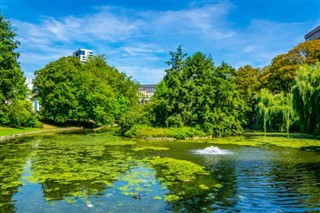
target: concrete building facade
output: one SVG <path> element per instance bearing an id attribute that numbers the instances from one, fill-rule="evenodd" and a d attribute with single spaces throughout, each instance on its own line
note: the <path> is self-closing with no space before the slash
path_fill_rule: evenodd
<path id="1" fill-rule="evenodd" d="M 144 85 L 140 85 L 139 92 L 139 103 L 142 104 L 148 103 L 153 95 L 154 95 L 155 90 L 155 86 L 157 85 L 154 84 L 146 84 Z"/>

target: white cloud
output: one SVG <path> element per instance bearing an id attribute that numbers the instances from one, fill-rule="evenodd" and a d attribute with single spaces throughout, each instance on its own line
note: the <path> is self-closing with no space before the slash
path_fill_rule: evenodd
<path id="1" fill-rule="evenodd" d="M 151 55 L 153 55 L 159 53 L 163 53 L 164 51 L 164 50 L 156 45 L 153 44 L 149 44 L 139 43 L 132 46 L 125 46 L 123 49 L 125 52 L 131 56 Z"/>
<path id="2" fill-rule="evenodd" d="M 254 45 L 250 46 L 251 45 L 244 47 L 242 51 L 245 53 L 255 52 L 253 51 L 257 50 L 257 46 L 252 46 Z"/>
<path id="3" fill-rule="evenodd" d="M 280 53 L 287 51 L 303 39 L 304 30 L 310 27 L 310 23 L 279 23 L 266 20 L 252 20 L 248 26 L 240 27 L 234 27 L 235 23 L 230 22 L 228 16 L 236 7 L 226 0 L 216 4 L 210 3 L 198 5 L 194 4 L 187 8 L 176 10 L 157 11 L 153 10 L 130 10 L 118 7 L 96 7 L 96 13 L 79 16 L 72 15 L 58 18 L 50 17 L 42 17 L 38 23 L 31 23 L 13 19 L 13 26 L 18 29 L 18 39 L 21 43 L 20 51 L 21 55 L 20 61 L 24 70 L 30 75 L 33 71 L 41 68 L 46 64 L 63 56 L 71 55 L 74 50 L 80 47 L 91 48 L 97 53 L 105 54 L 110 64 L 131 75 L 142 83 L 149 83 L 158 82 L 164 73 L 165 63 L 170 57 L 168 52 L 175 49 L 180 44 L 189 52 L 201 51 L 207 53 L 212 53 L 214 59 L 218 59 L 217 63 L 223 60 L 233 66 L 243 66 L 245 61 L 254 66 L 268 64 L 273 57 Z"/>

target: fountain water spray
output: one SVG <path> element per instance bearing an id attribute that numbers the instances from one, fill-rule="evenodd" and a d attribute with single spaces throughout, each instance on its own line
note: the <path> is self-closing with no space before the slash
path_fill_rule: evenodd
<path id="1" fill-rule="evenodd" d="M 231 154 L 233 153 L 227 150 L 223 150 L 218 148 L 218 147 L 211 146 L 204 149 L 198 150 L 193 151 L 197 154 L 201 154 L 212 155 L 222 155 Z"/>

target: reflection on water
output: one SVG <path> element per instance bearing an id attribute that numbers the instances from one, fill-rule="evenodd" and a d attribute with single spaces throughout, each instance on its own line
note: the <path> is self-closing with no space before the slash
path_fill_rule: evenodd
<path id="1" fill-rule="evenodd" d="M 222 175 L 221 180 L 225 182 L 223 190 L 235 192 L 229 195 L 224 194 L 214 205 L 217 210 L 231 210 L 237 212 L 245 210 L 249 210 L 253 212 L 262 212 L 267 210 L 269 212 L 293 212 L 320 211 L 320 179 L 319 175 L 320 169 L 320 157 L 318 153 L 304 157 L 308 154 L 294 149 L 276 148 L 264 148 L 266 149 L 256 148 L 242 147 L 238 149 L 237 155 L 217 163 L 217 159 L 206 157 L 206 164 L 214 171 Z M 313 168 L 308 170 L 312 164 Z M 224 170 L 228 167 L 229 171 Z"/>
<path id="2" fill-rule="evenodd" d="M 153 143 L 125 141 L 117 137 L 106 134 L 76 135 L 70 134 L 46 136 L 39 136 L 16 140 L 0 144 L 0 212 L 160 212 L 293 212 L 320 211 L 320 153 L 316 150 L 269 147 L 260 148 L 228 145 L 220 145 L 216 147 L 209 147 L 205 144 L 170 142 Z"/>

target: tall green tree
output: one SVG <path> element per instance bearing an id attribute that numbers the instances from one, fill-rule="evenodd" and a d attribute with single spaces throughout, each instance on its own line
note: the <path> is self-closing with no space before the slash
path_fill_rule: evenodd
<path id="1" fill-rule="evenodd" d="M 42 69 L 35 72 L 36 77 L 34 81 L 34 90 L 39 100 L 42 107 L 41 113 L 45 119 L 60 123 L 64 123 L 68 121 L 72 121 L 99 124 L 110 124 L 119 119 L 122 115 L 133 107 L 138 105 L 137 90 L 137 85 L 128 77 L 114 68 L 107 65 L 103 56 L 97 56 L 92 58 L 83 65 L 76 57 L 64 57 L 47 65 Z"/>
<path id="2" fill-rule="evenodd" d="M 166 75 L 161 83 L 157 85 L 155 94 L 151 106 L 155 115 L 154 123 L 159 126 L 176 127 L 186 126 L 195 127 L 203 130 L 210 134 L 217 135 L 227 135 L 237 133 L 242 131 L 242 124 L 243 114 L 246 109 L 244 102 L 240 97 L 235 85 L 231 79 L 235 70 L 224 62 L 220 67 L 215 67 L 211 57 L 198 52 L 191 56 L 187 57 L 182 51 L 180 46 L 176 52 L 171 52 L 171 59 L 168 63 L 172 67 L 166 71 Z"/>
<path id="3" fill-rule="evenodd" d="M 79 119 L 80 114 L 79 109 L 80 108 L 78 99 L 80 91 L 79 92 L 80 78 L 80 70 L 82 65 L 78 59 L 74 57 L 63 57 L 56 61 L 52 62 L 47 65 L 42 69 L 35 72 L 35 80 L 33 81 L 34 89 L 35 94 L 41 105 L 41 113 L 45 119 L 53 121 L 59 123 L 63 123 L 69 120 L 75 120 Z"/>
<path id="4" fill-rule="evenodd" d="M 103 85 L 108 85 L 112 88 L 110 88 L 114 94 L 116 101 L 114 101 L 116 110 L 115 111 L 115 119 L 118 120 L 122 117 L 121 116 L 132 108 L 137 108 L 139 103 L 137 93 L 139 87 L 138 83 L 134 81 L 124 73 L 120 72 L 114 67 L 108 65 L 104 56 L 100 55 L 94 57 L 86 63 L 85 63 L 83 68 L 87 73 L 91 73 L 95 79 Z"/>
<path id="5" fill-rule="evenodd" d="M 0 125 L 8 125 L 19 126 L 22 124 L 26 123 L 25 118 L 29 119 L 31 115 L 30 110 L 30 103 L 26 102 L 27 94 L 27 87 L 25 83 L 25 78 L 21 70 L 20 65 L 18 61 L 19 54 L 16 50 L 19 45 L 19 41 L 15 40 L 16 34 L 12 28 L 10 22 L 7 20 L 0 14 Z M 27 118 L 24 116 L 18 116 L 19 112 L 11 113 L 16 110 L 15 106 L 19 106 L 23 108 L 17 109 L 23 111 L 29 111 L 24 115 L 28 114 Z M 24 120 L 18 120 L 21 118 Z M 24 102 L 24 104 L 20 103 Z"/>
<path id="6" fill-rule="evenodd" d="M 297 70 L 296 73 L 295 83 L 292 88 L 294 108 L 299 116 L 299 122 L 301 131 L 305 133 L 316 134 L 320 134 L 320 63 L 313 65 L 306 65 Z"/>

